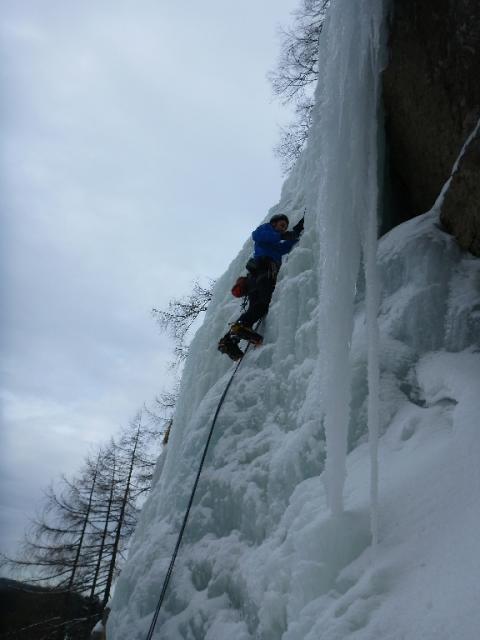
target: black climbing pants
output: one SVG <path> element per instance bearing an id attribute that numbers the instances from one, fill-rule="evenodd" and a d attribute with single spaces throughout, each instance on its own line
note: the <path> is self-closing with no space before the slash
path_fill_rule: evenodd
<path id="1" fill-rule="evenodd" d="M 237 321 L 250 327 L 267 314 L 275 286 L 279 266 L 274 262 L 268 259 L 263 258 L 255 260 L 255 265 L 249 266 L 248 283 L 248 308 L 240 317 Z"/>

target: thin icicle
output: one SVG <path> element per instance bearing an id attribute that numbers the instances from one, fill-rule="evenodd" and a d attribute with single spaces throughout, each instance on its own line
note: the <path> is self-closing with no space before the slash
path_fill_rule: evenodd
<path id="1" fill-rule="evenodd" d="M 379 77 L 382 59 L 382 44 L 380 38 L 380 28 L 382 17 L 380 13 L 376 21 L 372 21 L 371 56 L 371 65 L 373 92 L 372 104 L 375 111 L 374 124 L 370 131 L 368 172 L 366 188 L 367 198 L 366 227 L 363 242 L 363 251 L 366 287 L 365 302 L 366 307 L 367 347 L 368 364 L 367 368 L 368 388 L 368 420 L 370 459 L 370 501 L 372 546 L 375 555 L 378 541 L 378 511 L 379 477 L 378 447 L 379 431 L 379 392 L 380 384 L 379 361 L 379 337 L 378 316 L 380 292 L 377 264 L 378 211 L 378 179 L 377 175 L 378 157 L 378 120 L 379 98 Z"/>
<path id="2" fill-rule="evenodd" d="M 378 327 L 379 283 L 376 260 L 377 232 L 377 221 L 376 210 L 373 206 L 369 215 L 368 227 L 364 247 L 365 278 L 367 283 L 366 290 L 366 312 L 368 355 L 368 421 L 371 468 L 370 494 L 371 500 L 371 522 L 372 544 L 375 551 L 378 540 L 378 451 L 379 425 L 379 331 Z"/>

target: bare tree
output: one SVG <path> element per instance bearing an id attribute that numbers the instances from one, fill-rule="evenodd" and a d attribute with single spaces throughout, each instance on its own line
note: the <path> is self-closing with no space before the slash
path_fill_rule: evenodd
<path id="1" fill-rule="evenodd" d="M 95 459 L 88 458 L 80 474 L 72 479 L 63 476 L 57 486 L 48 488 L 45 495 L 46 500 L 40 515 L 34 520 L 26 538 L 20 558 L 8 559 L 11 567 L 27 570 L 30 582 L 39 582 L 53 588 L 57 594 L 64 594 L 63 614 L 57 625 L 58 638 L 69 632 L 78 608 L 73 606 L 80 595 L 86 597 L 91 604 L 91 613 L 99 618 L 100 606 L 104 607 L 109 598 L 113 582 L 118 575 L 125 558 L 127 545 L 137 523 L 139 504 L 149 489 L 162 433 L 151 421 L 145 420 L 143 410 L 120 434 L 117 440 L 112 439 L 109 445 L 101 449 Z"/>
<path id="2" fill-rule="evenodd" d="M 34 520 L 31 528 L 25 538 L 22 557 L 10 561 L 11 566 L 28 570 L 30 583 L 46 583 L 50 589 L 49 593 L 57 600 L 59 614 L 53 627 L 47 619 L 39 620 L 37 629 L 44 629 L 46 636 L 63 640 L 66 634 L 73 637 L 72 629 L 80 624 L 93 622 L 101 616 L 98 601 L 91 599 L 87 607 L 87 601 L 80 596 L 87 591 L 89 567 L 88 560 L 92 551 L 92 537 L 95 527 L 95 513 L 102 456 L 100 451 L 94 460 L 88 458 L 81 474 L 71 481 L 63 476 L 59 488 L 51 486 L 46 491 L 44 508 L 39 516 Z M 83 612 L 79 619 L 79 602 L 83 602 Z"/>
<path id="3" fill-rule="evenodd" d="M 301 153 L 305 145 L 311 124 L 314 103 L 312 98 L 305 97 L 300 101 L 298 101 L 295 107 L 295 112 L 296 118 L 286 126 L 280 128 L 280 138 L 279 142 L 274 148 L 274 155 L 279 158 L 282 168 L 283 174 L 288 174 L 291 170 Z"/>
<path id="4" fill-rule="evenodd" d="M 103 459 L 103 463 L 99 480 L 98 485 L 99 492 L 104 494 L 105 500 L 101 501 L 103 513 L 103 527 L 101 521 L 99 524 L 99 544 L 94 563 L 95 567 L 91 584 L 89 596 L 90 600 L 94 600 L 98 589 L 101 584 L 102 567 L 105 565 L 105 556 L 108 549 L 108 544 L 111 533 L 113 515 L 114 511 L 115 493 L 117 482 L 117 468 L 118 470 L 115 442 L 112 440 Z"/>
<path id="5" fill-rule="evenodd" d="M 136 526 L 139 509 L 139 501 L 150 488 L 153 470 L 158 452 L 152 452 L 151 447 L 152 437 L 158 442 L 159 432 L 152 424 L 144 421 L 144 412 L 140 411 L 125 429 L 121 433 L 116 449 L 118 474 L 117 479 L 117 508 L 115 512 L 114 528 L 112 532 L 113 540 L 102 602 L 103 606 L 107 604 L 114 579 L 118 576 L 121 566 L 121 561 L 125 559 L 126 546 Z"/>
<path id="6" fill-rule="evenodd" d="M 275 69 L 268 74 L 275 95 L 285 104 L 293 104 L 295 108 L 295 118 L 290 124 L 281 129 L 281 139 L 274 151 L 281 160 L 285 172 L 289 171 L 302 151 L 306 141 L 311 121 L 311 113 L 314 102 L 313 95 L 313 87 L 317 80 L 319 71 L 318 44 L 330 0 L 301 0 L 300 6 L 293 14 L 293 26 L 280 30 L 280 55 Z"/>
<path id="7" fill-rule="evenodd" d="M 174 366 L 177 366 L 185 360 L 188 354 L 188 346 L 186 341 L 188 332 L 201 313 L 205 312 L 212 297 L 214 281 L 210 282 L 209 286 L 204 287 L 197 281 L 195 281 L 191 293 L 181 298 L 173 299 L 170 301 L 166 310 L 152 309 L 152 314 L 161 328 L 172 336 L 175 342 L 174 353 L 175 357 Z"/>
<path id="8" fill-rule="evenodd" d="M 157 429 L 159 429 L 162 436 L 162 444 L 166 446 L 173 423 L 173 416 L 179 394 L 179 381 L 177 378 L 174 387 L 171 391 L 164 391 L 154 399 L 153 406 L 149 407 L 145 406 L 145 412 Z"/>
<path id="9" fill-rule="evenodd" d="M 45 501 L 41 513 L 33 519 L 31 527 L 25 537 L 21 557 L 10 560 L 11 564 L 17 568 L 25 568 L 31 573 L 35 570 L 37 577 L 29 579 L 33 582 L 38 582 L 53 586 L 66 592 L 83 591 L 83 554 L 87 544 L 87 538 L 92 524 L 94 495 L 97 485 L 99 456 L 94 464 L 88 459 L 84 471 L 80 477 L 70 481 L 62 477 L 59 488 L 48 487 L 45 493 Z"/>
<path id="10" fill-rule="evenodd" d="M 181 298 L 172 299 L 168 304 L 168 308 L 163 310 L 152 308 L 152 314 L 162 330 L 170 334 L 174 340 L 174 359 L 170 368 L 180 368 L 188 354 L 188 334 L 193 325 L 197 320 L 207 309 L 212 298 L 215 281 L 210 279 L 209 285 L 205 287 L 196 280 L 193 285 L 192 291 Z M 166 446 L 173 423 L 173 415 L 179 392 L 179 378 L 177 377 L 172 391 L 164 391 L 156 397 L 152 408 L 145 407 L 145 411 L 155 425 L 161 428 L 163 437 L 162 444 Z"/>

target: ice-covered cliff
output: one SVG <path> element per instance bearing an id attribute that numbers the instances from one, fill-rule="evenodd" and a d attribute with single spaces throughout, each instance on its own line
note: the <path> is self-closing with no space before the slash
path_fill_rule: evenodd
<path id="1" fill-rule="evenodd" d="M 268 317 L 262 327 L 266 344 L 245 356 L 220 415 L 182 546 L 153 637 L 165 640 L 302 640 L 451 638 L 474 640 L 479 627 L 480 513 L 480 438 L 478 433 L 480 362 L 480 262 L 459 250 L 453 239 L 438 229 L 436 209 L 397 228 L 382 239 L 377 251 L 375 236 L 379 180 L 378 80 L 383 58 L 386 4 L 381 0 L 335 0 L 322 37 L 320 59 L 325 62 L 316 95 L 316 113 L 307 150 L 283 188 L 280 203 L 269 213 L 283 211 L 296 220 L 307 207 L 305 234 L 283 266 Z M 239 309 L 229 290 L 251 253 L 249 241 L 218 283 L 204 323 L 196 335 L 185 370 L 170 442 L 158 465 L 155 482 L 133 540 L 128 561 L 117 584 L 107 631 L 109 640 L 140 640 L 146 636 L 175 543 L 213 414 L 233 368 L 231 362 L 216 351 L 216 342 Z M 378 443 L 379 483 L 376 478 L 377 428 L 381 435 Z"/>

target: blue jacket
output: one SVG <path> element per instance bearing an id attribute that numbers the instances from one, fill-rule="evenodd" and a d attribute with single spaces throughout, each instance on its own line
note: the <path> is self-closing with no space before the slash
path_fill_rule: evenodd
<path id="1" fill-rule="evenodd" d="M 265 256 L 270 258 L 280 265 L 282 261 L 282 256 L 289 253 L 298 240 L 282 240 L 280 232 L 275 230 L 269 222 L 261 225 L 252 233 L 252 237 L 255 243 L 254 252 L 254 258 L 265 257 Z"/>

